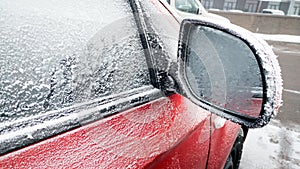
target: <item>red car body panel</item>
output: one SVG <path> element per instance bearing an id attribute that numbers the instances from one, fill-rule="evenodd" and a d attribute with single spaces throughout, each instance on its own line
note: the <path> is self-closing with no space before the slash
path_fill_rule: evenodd
<path id="1" fill-rule="evenodd" d="M 210 138 L 211 142 L 210 148 L 208 156 L 207 166 L 205 167 L 199 167 L 198 165 L 198 168 L 203 168 L 216 169 L 223 168 L 228 157 L 235 140 L 241 128 L 241 126 L 228 120 L 227 120 L 224 126 L 218 129 L 217 130 L 211 122 L 211 134 Z M 152 3 L 164 14 L 168 13 L 170 15 L 178 22 L 182 19 L 178 18 L 179 16 L 174 9 L 173 9 L 163 0 L 159 0 L 159 2 L 156 0 L 151 0 Z M 250 114 L 249 115 L 254 112 L 255 113 L 260 112 L 261 107 L 260 107 L 256 105 L 262 101 L 258 99 L 258 102 L 257 100 L 253 100 L 253 101 L 250 107 L 251 107 L 251 111 L 246 111 Z M 152 165 L 158 168 L 164 168 L 163 165 Z M 197 168 L 197 166 L 191 167 L 192 166 L 181 167 L 184 168 Z M 215 122 L 214 121 L 217 116 L 213 114 L 213 117 L 212 122 Z M 164 163 L 163 159 L 159 162 Z M 171 164 L 169 161 L 169 165 Z"/>
<path id="2" fill-rule="evenodd" d="M 241 127 L 237 124 L 227 120 L 222 128 L 218 129 L 215 129 L 214 126 L 211 126 L 212 129 L 211 140 L 210 152 L 209 157 L 208 164 L 207 168 L 211 169 L 215 169 L 222 168 L 225 164 L 236 138 Z M 213 114 L 212 119 L 214 119 L 218 116 L 214 115 Z"/>
<path id="3" fill-rule="evenodd" d="M 95 122 L 53 137 L 43 141 L 4 155 L 0 157 L 0 168 L 184 168 L 188 169 L 197 168 L 222 168 L 225 163 L 238 132 L 241 127 L 237 124 L 227 121 L 223 127 L 219 129 L 214 128 L 211 117 L 211 113 L 190 102 L 189 100 L 176 93 L 168 97 L 164 97 L 146 104 L 142 105 Z M 162 14 L 170 14 L 178 22 L 174 14 L 158 1 L 150 0 Z"/>
<path id="4" fill-rule="evenodd" d="M 0 168 L 142 168 L 146 167 L 153 168 L 179 168 L 201 168 L 206 166 L 209 145 L 210 131 L 210 113 L 189 102 L 188 100 L 179 95 L 174 95 L 157 100 L 147 104 L 104 119 L 77 129 L 57 136 L 14 152 L 5 155 L 0 158 L 1 163 Z"/>

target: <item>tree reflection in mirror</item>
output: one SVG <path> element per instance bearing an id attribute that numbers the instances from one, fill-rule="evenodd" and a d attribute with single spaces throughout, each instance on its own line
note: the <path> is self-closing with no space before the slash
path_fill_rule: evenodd
<path id="1" fill-rule="evenodd" d="M 199 99 L 234 112 L 239 113 L 251 117 L 257 117 L 260 115 L 263 98 L 263 90 L 260 70 L 255 56 L 250 48 L 240 39 L 232 35 L 219 30 L 204 26 L 193 26 L 190 30 L 188 38 L 186 56 L 185 72 L 189 87 L 193 95 Z"/>

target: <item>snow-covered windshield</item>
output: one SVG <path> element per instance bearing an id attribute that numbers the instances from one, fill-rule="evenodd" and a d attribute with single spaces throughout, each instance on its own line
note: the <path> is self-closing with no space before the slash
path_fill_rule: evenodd
<path id="1" fill-rule="evenodd" d="M 24 1 L 20 0 L 0 0 L 0 92 L 0 122 L 5 122 L 46 112 L 97 98 L 143 86 L 149 84 L 148 69 L 131 10 L 126 0 L 116 0 L 112 1 L 106 0 L 66 0 L 62 1 L 56 0 L 47 1 L 35 0 Z"/>

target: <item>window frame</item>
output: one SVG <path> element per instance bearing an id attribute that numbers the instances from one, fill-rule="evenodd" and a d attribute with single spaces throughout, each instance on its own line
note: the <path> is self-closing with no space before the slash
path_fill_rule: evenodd
<path id="1" fill-rule="evenodd" d="M 223 9 L 226 10 L 232 10 L 236 9 L 237 1 L 235 0 L 226 0 L 224 1 L 224 5 Z"/>
<path id="2" fill-rule="evenodd" d="M 213 8 L 213 3 L 215 3 L 211 0 L 203 0 L 202 2 L 203 6 L 207 9 Z"/>
<path id="3" fill-rule="evenodd" d="M 270 9 L 279 10 L 280 2 L 269 2 L 268 5 L 268 9 Z"/>

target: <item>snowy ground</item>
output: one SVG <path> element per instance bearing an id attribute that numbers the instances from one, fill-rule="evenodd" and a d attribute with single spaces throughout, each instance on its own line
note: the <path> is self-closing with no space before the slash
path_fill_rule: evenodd
<path id="1" fill-rule="evenodd" d="M 300 169 L 300 126 L 296 124 L 289 124 L 285 126 L 281 124 L 279 120 L 273 120 L 270 124 L 263 128 L 257 129 L 251 129 L 248 134 L 247 138 L 244 145 L 244 150 L 240 167 L 240 169 Z M 258 36 L 266 40 L 270 41 L 283 42 L 296 43 L 300 43 L 300 36 L 284 35 L 273 35 L 255 34 Z"/>
<path id="2" fill-rule="evenodd" d="M 240 169 L 300 169 L 300 126 L 296 125 L 282 126 L 278 120 L 273 120 L 270 124 L 263 128 L 259 129 L 253 129 L 249 131 L 248 136 L 245 142 L 244 146 L 244 150 L 240 167 Z"/>

